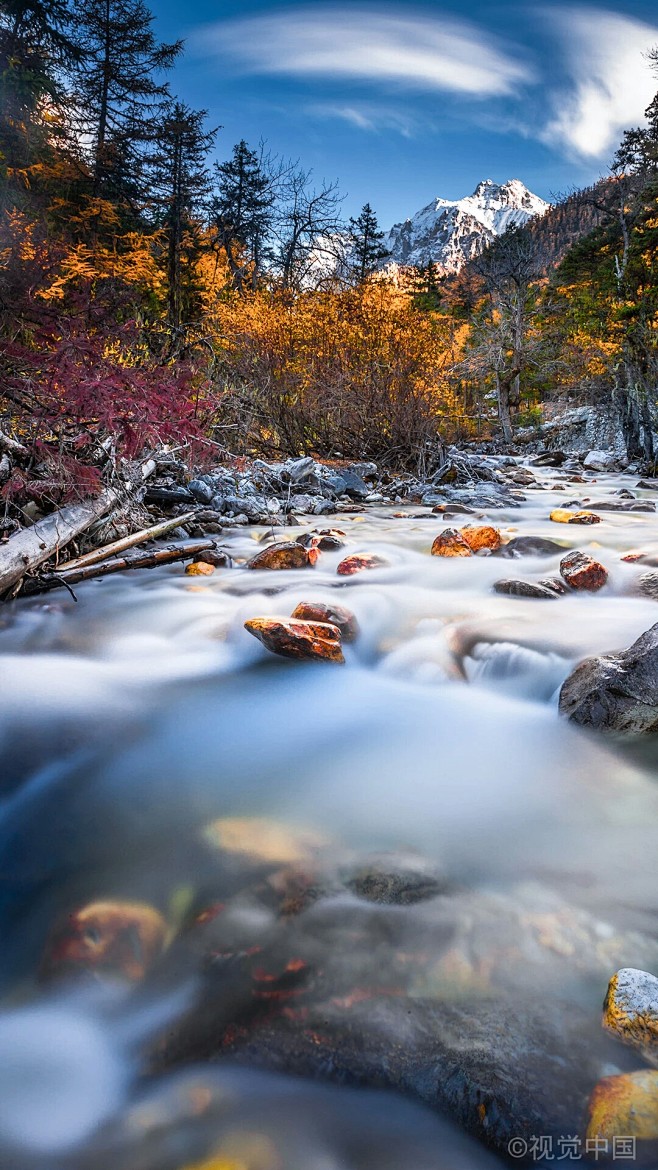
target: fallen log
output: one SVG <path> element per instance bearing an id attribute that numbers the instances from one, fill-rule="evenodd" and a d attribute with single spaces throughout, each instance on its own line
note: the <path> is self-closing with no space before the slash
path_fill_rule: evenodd
<path id="1" fill-rule="evenodd" d="M 190 512 L 183 515 L 168 519 L 95 549 L 75 559 L 68 561 L 61 567 L 67 571 L 77 569 L 96 564 L 150 540 L 160 539 L 174 529 L 194 519 L 196 513 Z"/>
<path id="2" fill-rule="evenodd" d="M 34 569 L 55 555 L 67 544 L 86 529 L 95 520 L 107 513 L 119 497 L 117 491 L 112 489 L 105 491 L 96 499 L 68 506 L 40 520 L 32 526 L 13 535 L 0 549 L 0 596 L 18 584 L 27 571 Z"/>
<path id="3" fill-rule="evenodd" d="M 117 557 L 95 564 L 72 569 L 65 568 L 58 572 L 45 574 L 26 580 L 24 590 L 26 596 L 48 591 L 61 586 L 68 587 L 87 580 L 133 569 L 150 568 L 178 561 L 192 559 L 200 553 L 215 548 L 215 541 L 209 538 L 202 538 L 164 547 L 153 551 L 144 551 L 132 556 Z"/>

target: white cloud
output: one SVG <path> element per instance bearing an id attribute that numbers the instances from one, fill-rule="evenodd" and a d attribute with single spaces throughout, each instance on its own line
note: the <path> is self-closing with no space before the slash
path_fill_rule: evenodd
<path id="1" fill-rule="evenodd" d="M 202 29 L 194 39 L 197 51 L 214 50 L 225 60 L 228 55 L 244 73 L 310 76 L 367 81 L 396 82 L 415 89 L 447 91 L 475 96 L 493 96 L 511 93 L 519 83 L 532 79 L 528 66 L 499 47 L 492 38 L 475 26 L 464 22 L 421 15 L 406 16 L 369 9 L 324 5 L 311 8 L 295 9 L 219 23 Z"/>
<path id="2" fill-rule="evenodd" d="M 407 138 L 412 137 L 416 125 L 414 120 L 405 112 L 392 108 L 370 103 L 345 105 L 328 103 L 316 103 L 306 107 L 306 112 L 315 117 L 342 120 L 364 131 L 377 132 L 390 130 L 398 133 Z"/>
<path id="3" fill-rule="evenodd" d="M 603 158 L 611 153 L 624 129 L 642 123 L 644 111 L 658 88 L 658 80 L 645 56 L 647 50 L 658 44 L 658 29 L 635 19 L 599 9 L 578 7 L 547 13 L 565 45 L 566 64 L 572 79 L 572 92 L 556 94 L 553 102 L 555 113 L 541 135 L 546 142 L 566 148 L 572 153 L 588 158 Z"/>

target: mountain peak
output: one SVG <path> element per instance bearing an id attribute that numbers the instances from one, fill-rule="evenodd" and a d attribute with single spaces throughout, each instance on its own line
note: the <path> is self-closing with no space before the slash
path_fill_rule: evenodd
<path id="1" fill-rule="evenodd" d="M 454 272 L 476 256 L 495 238 L 514 225 L 523 225 L 531 218 L 545 213 L 550 205 L 529 190 L 521 180 L 512 178 L 500 185 L 489 177 L 478 183 L 473 194 L 458 200 L 448 200 L 438 197 L 403 223 L 394 225 L 386 240 L 393 262 L 413 266 L 422 266 L 432 262 L 445 272 Z"/>

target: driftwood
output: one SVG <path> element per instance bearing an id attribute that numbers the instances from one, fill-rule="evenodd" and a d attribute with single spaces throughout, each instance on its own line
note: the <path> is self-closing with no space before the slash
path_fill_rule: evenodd
<path id="1" fill-rule="evenodd" d="M 0 431 L 0 453 L 4 453 L 16 457 L 24 457 L 28 455 L 28 450 L 23 444 Z"/>
<path id="2" fill-rule="evenodd" d="M 151 540 L 159 539 L 174 529 L 194 519 L 195 513 L 190 512 L 183 515 L 168 519 L 91 551 L 73 560 L 67 561 L 62 568 L 67 571 L 81 568 L 102 562 L 127 550 Z"/>
<path id="3" fill-rule="evenodd" d="M 119 497 L 115 490 L 106 490 L 96 499 L 68 506 L 40 520 L 32 526 L 13 535 L 0 549 L 0 594 L 4 594 L 19 582 L 26 572 L 33 570 L 56 554 L 67 544 L 86 529 L 92 522 L 107 513 Z"/>
<path id="4" fill-rule="evenodd" d="M 150 568 L 178 561 L 189 560 L 199 554 L 215 547 L 215 540 L 208 538 L 203 538 L 167 546 L 151 551 L 143 551 L 131 556 L 117 557 L 95 564 L 72 569 L 65 568 L 56 573 L 49 573 L 26 580 L 24 592 L 27 596 L 47 591 L 62 586 L 67 587 L 95 578 L 132 569 Z"/>
<path id="5" fill-rule="evenodd" d="M 26 575 L 54 556 L 71 541 L 108 512 L 122 497 L 124 493 L 133 494 L 156 468 L 155 460 L 150 458 L 140 466 L 133 482 L 104 490 L 98 498 L 67 506 L 40 520 L 32 526 L 15 534 L 0 548 L 0 597 L 10 597 L 15 596 L 21 581 Z M 2 436 L 6 444 L 8 437 Z"/>

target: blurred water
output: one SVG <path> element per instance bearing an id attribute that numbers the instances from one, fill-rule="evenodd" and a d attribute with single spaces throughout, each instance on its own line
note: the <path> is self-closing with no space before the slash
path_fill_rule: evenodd
<path id="1" fill-rule="evenodd" d="M 597 595 L 572 595 L 549 603 L 494 595 L 492 585 L 498 578 L 554 576 L 561 557 L 439 559 L 428 556 L 433 537 L 447 524 L 438 516 L 395 518 L 383 507 L 357 517 L 335 517 L 350 551 L 378 552 L 391 566 L 345 579 L 335 576 L 343 552 L 324 553 L 315 571 L 253 573 L 240 568 L 264 530 L 239 530 L 225 541 L 238 565 L 195 584 L 177 566 L 113 577 L 77 587 L 78 603 L 61 593 L 5 607 L 0 635 L 0 739 L 2 809 L 0 819 L 0 941 L 5 1009 L 0 1018 L 0 1138 L 16 1165 L 54 1166 L 53 1158 L 90 1157 L 93 1165 L 161 1170 L 194 1162 L 233 1136 L 257 1130 L 265 1146 L 233 1157 L 239 1166 L 332 1167 L 485 1167 L 490 1157 L 418 1107 L 374 1094 L 355 1106 L 351 1090 L 331 1090 L 248 1071 L 216 1070 L 202 1085 L 208 1100 L 223 1102 L 216 1119 L 194 1128 L 193 1111 L 156 1140 L 150 1118 L 203 1091 L 177 1079 L 138 1088 L 139 1045 L 126 1043 L 126 1020 L 137 1020 L 120 987 L 107 1000 L 63 998 L 37 982 L 41 956 L 57 917 L 97 899 L 127 899 L 157 906 L 174 934 L 181 904 L 200 897 L 207 886 L 222 895 L 223 872 L 202 831 L 215 817 L 264 817 L 322 835 L 326 861 L 395 849 L 418 851 L 459 887 L 488 897 L 521 898 L 529 915 L 552 896 L 618 931 L 628 924 L 652 940 L 658 906 L 656 747 L 646 743 L 641 753 L 569 726 L 557 715 L 557 691 L 581 657 L 626 646 L 658 619 L 656 603 L 637 592 L 641 566 L 621 562 L 624 551 L 658 542 L 658 519 L 652 514 L 606 513 L 594 529 L 550 523 L 550 509 L 590 489 L 599 498 L 629 481 L 599 475 L 597 486 L 560 487 L 548 472 L 545 491 L 530 492 L 523 508 L 489 514 L 505 535 L 541 535 L 594 553 L 610 569 L 610 583 Z M 275 659 L 242 628 L 247 617 L 289 613 L 300 600 L 338 602 L 355 612 L 362 632 L 342 667 L 289 663 Z M 602 974 L 564 969 L 559 993 L 599 1015 Z M 92 1135 L 111 1114 L 119 1118 L 102 1148 Z M 252 909 L 248 930 L 266 937 L 270 920 Z M 179 989 L 186 996 L 191 969 L 183 965 Z M 132 1141 L 155 1152 L 139 1162 Z M 430 929 L 416 913 L 410 933 Z M 157 1028 L 134 1023 L 138 1035 Z M 516 978 L 508 959 L 504 978 Z"/>

